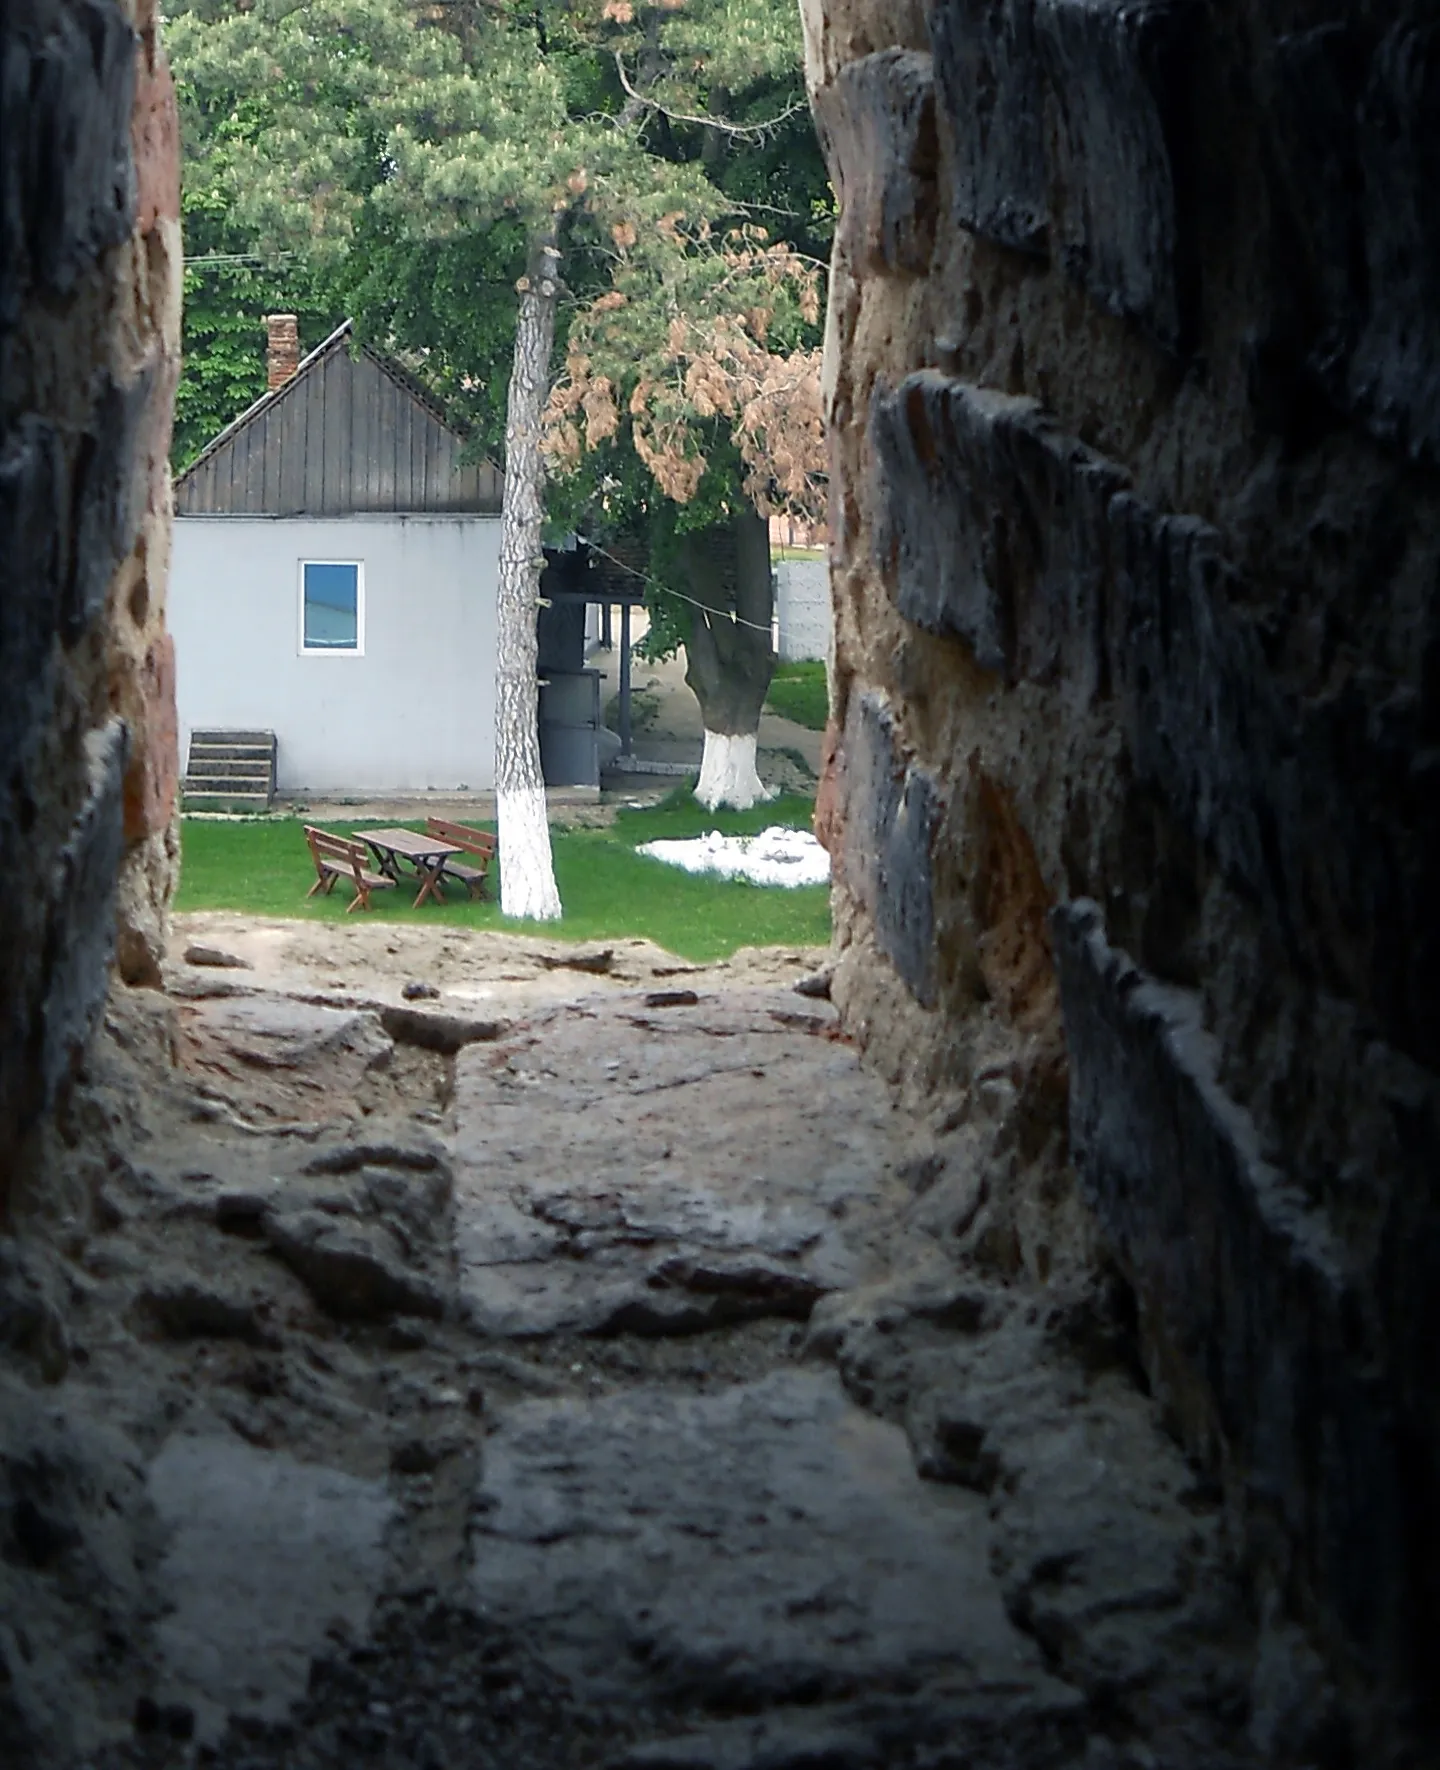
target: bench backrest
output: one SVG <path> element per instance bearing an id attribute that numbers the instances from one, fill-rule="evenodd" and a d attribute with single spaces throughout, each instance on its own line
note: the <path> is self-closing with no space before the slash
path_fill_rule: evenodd
<path id="1" fill-rule="evenodd" d="M 488 861 L 496 852 L 497 838 L 491 833 L 430 816 L 427 820 L 427 833 L 463 849 Z"/>
<path id="2" fill-rule="evenodd" d="M 368 863 L 368 855 L 364 845 L 312 826 L 302 826 L 318 869 L 324 861 L 342 864 L 353 871 L 364 871 Z"/>

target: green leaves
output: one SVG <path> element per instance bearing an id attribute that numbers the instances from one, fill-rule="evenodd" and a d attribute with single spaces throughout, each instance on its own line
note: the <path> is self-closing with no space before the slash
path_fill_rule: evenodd
<path id="1" fill-rule="evenodd" d="M 187 253 L 251 253 L 260 263 L 192 273 L 176 460 L 182 460 L 263 386 L 261 315 L 278 308 L 298 311 L 307 348 L 349 313 L 361 335 L 399 354 L 477 428 L 477 443 L 497 450 L 503 433 L 504 391 L 524 237 L 558 213 L 567 296 L 560 336 L 574 323 L 597 374 L 611 379 L 628 448 L 633 388 L 650 374 L 650 431 L 686 417 L 686 447 L 705 456 L 729 431 L 688 407 L 685 364 L 666 363 L 673 321 L 696 323 L 762 312 L 765 348 L 778 355 L 819 340 L 795 278 L 756 293 L 719 252 L 733 227 L 760 220 L 810 258 L 823 251 L 828 187 L 803 98 L 798 20 L 792 0 L 577 0 L 549 9 L 530 0 L 248 0 L 181 0 L 167 26 L 183 111 Z M 605 466 L 587 459 L 580 470 L 594 492 Z"/>

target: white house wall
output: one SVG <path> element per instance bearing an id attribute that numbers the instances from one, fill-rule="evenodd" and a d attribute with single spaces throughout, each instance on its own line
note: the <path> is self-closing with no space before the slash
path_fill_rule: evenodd
<path id="1" fill-rule="evenodd" d="M 194 517 L 176 519 L 168 620 L 175 640 L 183 756 L 194 728 L 259 728 L 276 732 L 278 784 L 282 791 L 479 790 L 493 785 L 494 688 L 499 521 L 497 517 L 361 516 L 335 519 Z M 301 560 L 363 561 L 364 599 L 363 654 L 300 652 L 299 567 Z"/>

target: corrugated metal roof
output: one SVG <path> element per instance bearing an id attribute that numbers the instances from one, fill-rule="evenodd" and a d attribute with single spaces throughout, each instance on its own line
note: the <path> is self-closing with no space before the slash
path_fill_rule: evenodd
<path id="1" fill-rule="evenodd" d="M 464 437 L 449 424 L 436 398 L 397 363 L 362 344 L 351 354 L 352 322 L 347 321 L 303 359 L 291 380 L 268 392 L 225 428 L 175 482 L 176 514 L 332 516 L 366 513 L 494 513 L 500 509 L 504 478 L 488 460 L 461 465 Z"/>

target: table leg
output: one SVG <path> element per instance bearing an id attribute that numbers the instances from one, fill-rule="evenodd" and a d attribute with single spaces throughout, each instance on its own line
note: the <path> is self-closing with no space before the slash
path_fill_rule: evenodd
<path id="1" fill-rule="evenodd" d="M 419 907 L 429 896 L 439 903 L 444 901 L 440 888 L 441 874 L 443 870 L 443 861 L 427 867 L 417 859 L 415 863 L 417 872 L 423 880 L 421 888 L 414 901 L 414 907 Z"/>
<path id="2" fill-rule="evenodd" d="M 391 851 L 367 840 L 366 845 L 370 849 L 376 860 L 377 869 L 385 875 L 398 883 L 400 875 L 396 856 Z"/>

